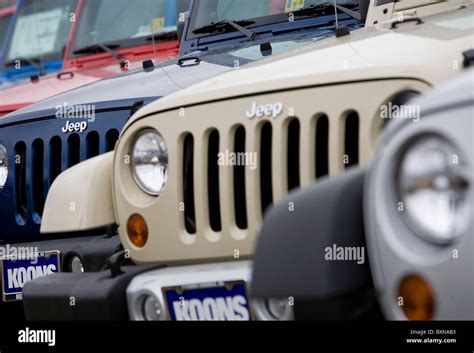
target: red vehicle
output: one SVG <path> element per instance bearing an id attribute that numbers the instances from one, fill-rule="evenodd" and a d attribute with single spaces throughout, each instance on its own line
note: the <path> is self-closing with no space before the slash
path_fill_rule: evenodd
<path id="1" fill-rule="evenodd" d="M 63 67 L 61 72 L 42 77 L 34 81 L 10 87 L 0 91 L 0 116 L 4 115 L 40 100 L 71 89 L 142 66 L 142 62 L 147 59 L 153 59 L 159 61 L 178 55 L 179 49 L 179 44 L 176 25 L 179 14 L 188 10 L 190 0 L 80 0 L 79 11 L 75 14 L 76 18 L 66 47 Z"/>

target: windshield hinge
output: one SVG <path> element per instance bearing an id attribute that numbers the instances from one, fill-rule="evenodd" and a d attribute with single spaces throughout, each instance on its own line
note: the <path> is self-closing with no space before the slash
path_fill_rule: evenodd
<path id="1" fill-rule="evenodd" d="M 470 50 L 465 51 L 462 53 L 464 58 L 463 64 L 464 68 L 467 68 L 474 65 L 474 49 L 470 49 Z"/>
<path id="2" fill-rule="evenodd" d="M 154 71 L 155 66 L 154 65 L 153 61 L 150 59 L 146 60 L 145 59 L 142 63 L 143 70 L 146 72 L 150 72 Z"/>
<path id="3" fill-rule="evenodd" d="M 271 56 L 272 54 L 272 46 L 270 42 L 263 42 L 265 43 L 261 43 L 260 46 L 261 55 L 265 57 L 266 56 Z"/>

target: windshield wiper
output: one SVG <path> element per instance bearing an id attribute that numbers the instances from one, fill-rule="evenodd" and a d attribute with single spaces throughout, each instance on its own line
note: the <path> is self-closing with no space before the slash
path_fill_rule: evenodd
<path id="1" fill-rule="evenodd" d="M 101 43 L 97 44 L 91 45 L 74 51 L 73 54 L 88 54 L 100 52 L 106 52 L 110 54 L 118 60 L 123 60 L 124 58 L 121 54 L 117 53 L 114 49 L 120 48 L 120 44 L 104 44 Z"/>
<path id="2" fill-rule="evenodd" d="M 249 20 L 241 20 L 237 21 L 225 20 L 220 21 L 216 22 L 198 28 L 192 31 L 195 34 L 208 33 L 223 32 L 228 32 L 236 30 L 240 32 L 252 40 L 255 40 L 256 34 L 250 30 L 244 27 L 251 25 L 255 23 L 255 21 Z"/>
<path id="3" fill-rule="evenodd" d="M 291 12 L 296 17 L 312 17 L 315 15 L 334 15 L 335 11 L 334 7 L 334 3 L 328 2 L 317 5 L 312 5 L 306 8 L 304 8 Z M 351 9 L 355 8 L 359 5 L 350 3 L 346 3 L 342 4 L 335 5 L 339 10 L 344 12 L 354 18 L 360 20 L 361 18 L 359 13 L 355 11 L 351 11 Z"/>
<path id="4" fill-rule="evenodd" d="M 18 58 L 9 62 L 5 63 L 5 66 L 9 67 L 10 66 L 15 66 L 17 63 L 17 61 L 24 62 L 25 62 L 29 65 L 35 67 L 39 72 L 39 76 L 43 76 L 47 74 L 46 73 L 41 59 L 39 57 L 37 58 Z"/>

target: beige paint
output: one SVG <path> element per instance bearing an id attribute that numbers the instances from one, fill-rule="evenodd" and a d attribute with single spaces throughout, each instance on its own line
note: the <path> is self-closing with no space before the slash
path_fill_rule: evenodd
<path id="1" fill-rule="evenodd" d="M 49 233 L 83 231 L 97 228 L 116 223 L 113 208 L 111 180 L 113 153 L 109 153 L 90 159 L 71 168 L 62 173 L 56 178 L 49 191 L 45 205 L 41 228 L 41 233 Z"/>
<path id="2" fill-rule="evenodd" d="M 121 138 L 115 154 L 115 170 L 114 177 L 117 217 L 120 223 L 119 233 L 124 246 L 130 250 L 131 256 L 136 262 L 143 263 L 159 261 L 165 263 L 210 261 L 214 259 L 233 258 L 236 249 L 242 258 L 252 255 L 257 232 L 261 223 L 259 169 L 253 170 L 246 168 L 246 188 L 248 229 L 244 230 L 237 228 L 234 217 L 234 204 L 232 167 L 219 167 L 222 231 L 215 233 L 210 227 L 207 198 L 207 137 L 210 129 L 217 129 L 220 134 L 220 151 L 233 150 L 233 131 L 237 125 L 245 126 L 246 132 L 246 152 L 258 152 L 259 140 L 259 131 L 263 122 L 271 122 L 273 130 L 273 197 L 276 202 L 286 194 L 286 127 L 289 121 L 288 109 L 293 108 L 301 126 L 300 161 L 302 186 L 307 185 L 315 180 L 314 171 L 314 127 L 318 116 L 325 114 L 329 117 L 330 174 L 334 175 L 343 169 L 343 119 L 348 111 L 353 110 L 360 115 L 360 156 L 362 164 L 368 162 L 373 155 L 375 145 L 373 129 L 378 130 L 380 106 L 390 97 L 405 89 L 425 91 L 430 86 L 417 80 L 387 80 L 309 88 L 253 96 L 244 98 L 238 97 L 223 101 L 186 108 L 184 117 L 180 117 L 177 109 L 136 121 Z M 161 134 L 167 143 L 169 159 L 168 183 L 163 193 L 158 197 L 147 196 L 134 182 L 130 166 L 123 163 L 124 157 L 129 153 L 136 133 L 147 128 L 154 128 Z M 182 193 L 183 135 L 188 132 L 193 134 L 195 146 L 195 192 L 197 233 L 193 235 L 187 233 L 184 226 L 184 215 L 179 206 L 183 199 Z M 126 231 L 126 220 L 134 213 L 139 213 L 146 219 L 150 234 L 147 245 L 141 250 L 129 243 Z M 285 113 L 275 119 L 267 118 L 247 120 L 245 114 L 255 100 L 260 103 L 283 102 Z"/>
<path id="3" fill-rule="evenodd" d="M 343 169 L 343 121 L 347 112 L 354 109 L 360 116 L 360 163 L 367 163 L 372 157 L 380 128 L 379 108 L 402 90 L 411 89 L 421 92 L 461 71 L 462 52 L 472 48 L 473 30 L 456 30 L 438 26 L 437 21 L 461 16 L 459 12 L 445 13 L 445 3 L 431 6 L 430 15 L 436 7 L 443 8 L 442 15 L 424 18 L 425 24 L 417 26 L 411 23 L 401 25 L 397 31 L 388 30 L 390 22 L 354 31 L 347 37 L 326 39 L 221 75 L 159 100 L 143 108 L 130 119 L 122 133 L 114 155 L 113 189 L 115 213 L 123 246 L 131 250 L 131 257 L 138 263 L 161 262 L 171 264 L 234 259 L 235 251 L 243 258 L 251 256 L 261 221 L 258 170 L 246 169 L 248 230 L 240 230 L 235 225 L 233 205 L 232 171 L 230 167 L 219 167 L 222 232 L 217 233 L 210 230 L 207 203 L 207 164 L 206 137 L 213 127 L 220 132 L 220 151 L 233 148 L 232 132 L 238 124 L 244 126 L 247 134 L 246 151 L 253 152 L 259 144 L 258 132 L 263 121 L 270 121 L 274 130 L 273 151 L 273 180 L 274 202 L 286 195 L 285 128 L 290 118 L 288 108 L 293 108 L 301 124 L 300 173 L 303 187 L 314 181 L 314 161 L 311 157 L 314 144 L 314 127 L 318 116 L 323 113 L 329 117 L 329 156 L 330 174 L 334 175 Z M 160 197 L 146 195 L 134 182 L 130 166 L 125 161 L 136 133 L 146 128 L 153 128 L 160 132 L 167 143 L 169 156 L 169 171 L 168 184 Z M 185 231 L 183 213 L 179 208 L 182 198 L 182 145 L 184 133 L 193 133 L 195 144 L 195 189 L 197 233 L 192 235 Z M 150 233 L 148 242 L 142 250 L 129 243 L 126 233 L 127 218 L 136 212 L 146 217 Z M 282 102 L 286 112 L 276 119 L 246 120 L 245 113 L 255 100 L 260 104 Z M 60 201 L 71 191 L 64 186 L 61 196 L 48 197 L 47 207 L 59 209 Z M 98 196 L 91 188 L 89 204 L 100 205 Z M 73 168 L 70 176 L 80 180 L 80 169 Z M 110 182 L 105 179 L 106 170 L 102 170 L 103 187 L 108 188 Z M 68 226 L 59 219 L 55 229 Z M 50 213 L 48 223 L 53 225 L 56 219 Z M 473 15 L 473 6 L 462 11 Z M 459 62 L 459 68 L 454 68 L 454 62 Z"/>

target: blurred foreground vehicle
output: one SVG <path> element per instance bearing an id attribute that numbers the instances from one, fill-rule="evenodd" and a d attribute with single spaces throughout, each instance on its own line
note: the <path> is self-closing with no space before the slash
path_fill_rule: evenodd
<path id="1" fill-rule="evenodd" d="M 76 17 L 71 33 L 71 38 L 65 47 L 64 62 L 60 73 L 37 77 L 31 82 L 27 82 L 1 91 L 0 108 L 0 116 L 33 103 L 68 90 L 142 66 L 143 60 L 152 59 L 157 62 L 177 56 L 179 51 L 177 28 L 178 16 L 189 9 L 190 0 L 137 0 L 132 2 L 127 0 L 80 0 Z"/>
<path id="2" fill-rule="evenodd" d="M 474 282 L 472 278 L 474 239 L 473 211 L 474 207 L 474 68 L 470 71 L 419 98 L 410 101 L 405 112 L 393 117 L 383 135 L 374 162 L 368 167 L 355 169 L 291 194 L 266 214 L 254 259 L 252 294 L 262 302 L 288 302 L 288 297 L 293 299 L 296 319 L 357 319 L 375 317 L 381 312 L 384 318 L 390 320 L 474 320 Z M 289 212 L 288 204 L 294 204 L 294 210 Z"/>
<path id="3" fill-rule="evenodd" d="M 272 55 L 289 51 L 297 47 L 302 47 L 333 34 L 328 28 L 327 19 L 313 17 L 304 19 L 303 23 L 313 22 L 314 26 L 304 31 L 295 30 L 289 33 L 273 34 L 268 38 L 250 41 L 244 34 L 221 31 L 202 34 L 196 37 L 191 26 L 186 26 L 183 35 L 183 55 L 179 58 L 129 71 L 114 77 L 98 81 L 44 100 L 12 113 L 0 120 L 0 221 L 2 225 L 0 237 L 6 244 L 5 250 L 18 248 L 37 249 L 47 261 L 37 272 L 34 258 L 24 262 L 5 260 L 3 264 L 3 288 L 4 300 L 21 300 L 22 288 L 26 282 L 46 273 L 43 268 L 52 265 L 56 271 L 96 271 L 102 269 L 110 256 L 121 249 L 120 241 L 116 234 L 115 225 L 104 227 L 91 225 L 97 221 L 81 217 L 82 202 L 74 202 L 63 206 L 77 213 L 76 221 L 86 226 L 82 232 L 77 232 L 76 223 L 71 223 L 68 230 L 64 229 L 49 235 L 40 235 L 39 230 L 43 215 L 43 205 L 50 186 L 60 173 L 80 162 L 113 150 L 120 131 L 131 115 L 142 106 L 171 93 L 224 72 L 244 67 L 263 59 L 271 59 Z M 85 176 L 73 189 L 85 194 L 97 185 L 100 193 L 109 190 L 95 180 L 92 174 Z M 340 18 L 341 23 L 360 27 L 360 22 L 347 15 Z M 247 12 L 252 13 L 255 7 L 262 11 L 260 3 L 248 2 Z M 191 20 L 198 6 L 193 5 L 187 23 Z M 274 47 L 272 51 L 262 50 L 270 41 Z M 198 50 L 199 42 L 208 41 L 205 48 Z M 101 213 L 95 218 L 102 222 Z M 104 205 L 104 210 L 113 211 Z M 272 28 L 270 23 L 265 28 Z"/>
<path id="4" fill-rule="evenodd" d="M 75 14 L 78 10 L 79 0 L 18 0 L 16 11 L 12 19 L 13 23 L 6 33 L 0 53 L 0 88 L 4 88 L 16 83 L 29 80 L 35 80 L 49 73 L 58 72 L 62 66 L 64 52 Z M 2 90 L 0 105 L 4 105 L 8 101 Z M 0 116 L 4 114 L 3 108 L 0 108 Z"/>
<path id="5" fill-rule="evenodd" d="M 243 57 L 249 58 L 274 52 L 285 46 L 292 50 L 207 80 L 148 105 L 135 114 L 123 129 L 114 151 L 74 167 L 58 177 L 50 190 L 43 215 L 42 233 L 83 231 L 116 224 L 124 250 L 110 261 L 110 270 L 83 274 L 55 274 L 29 282 L 23 291 L 27 318 L 124 319 L 128 307 L 130 319 L 139 320 L 217 320 L 283 319 L 292 317 L 287 302 L 255 303 L 250 300 L 251 259 L 264 211 L 294 188 L 303 187 L 328 174 L 332 176 L 353 165 L 364 164 L 371 160 L 384 124 L 379 117 L 380 108 L 390 102 L 397 105 L 453 76 L 462 69 L 464 57 L 469 55 L 474 35 L 469 25 L 474 9 L 468 2 L 407 1 L 396 2 L 362 1 L 358 3 L 340 2 L 337 20 L 332 2 L 305 3 L 305 8 L 289 7 L 290 2 L 267 2 L 273 11 L 250 9 L 251 4 L 261 6 L 260 2 L 194 1 L 186 38 L 190 36 L 199 40 L 197 50 L 203 51 L 221 38 L 209 34 L 243 38 L 252 49 L 258 42 L 258 52 L 243 46 L 235 51 Z M 296 48 L 290 35 L 308 34 Z M 137 268 L 147 269 L 142 265 L 157 266 L 154 270 L 136 275 Z M 121 266 L 123 260 L 129 258 L 139 266 Z M 71 202 L 77 205 L 74 213 L 64 206 Z M 287 41 L 276 42 L 277 35 L 288 36 Z M 67 300 L 72 296 L 77 300 L 73 308 Z M 357 27 L 365 22 L 367 28 L 348 30 Z M 194 65 L 200 58 L 187 57 Z"/>

